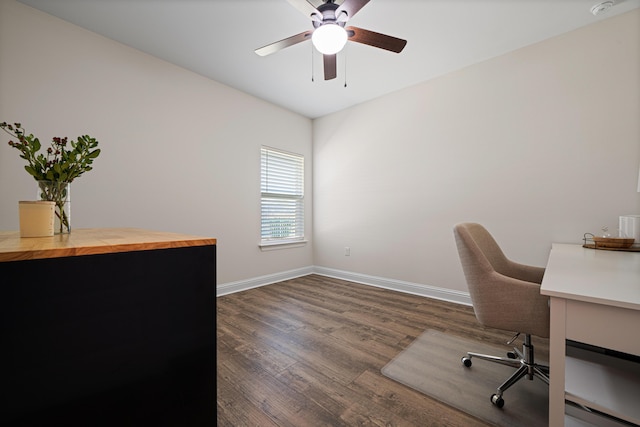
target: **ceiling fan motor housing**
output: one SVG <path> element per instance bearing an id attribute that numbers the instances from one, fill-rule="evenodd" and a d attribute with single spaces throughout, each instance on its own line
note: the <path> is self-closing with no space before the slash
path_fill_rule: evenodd
<path id="1" fill-rule="evenodd" d="M 318 11 L 322 13 L 321 22 L 316 20 L 312 20 L 312 23 L 315 29 L 326 24 L 336 24 L 342 27 L 345 27 L 346 20 L 338 20 L 335 14 L 335 10 L 340 7 L 331 1 L 328 1 L 317 8 Z"/>

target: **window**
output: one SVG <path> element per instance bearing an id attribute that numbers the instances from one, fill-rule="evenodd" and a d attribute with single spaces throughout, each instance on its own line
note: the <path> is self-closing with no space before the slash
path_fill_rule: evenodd
<path id="1" fill-rule="evenodd" d="M 304 156 L 285 152 L 262 146 L 261 151 L 261 244 L 264 245 L 302 242 L 304 238 Z"/>

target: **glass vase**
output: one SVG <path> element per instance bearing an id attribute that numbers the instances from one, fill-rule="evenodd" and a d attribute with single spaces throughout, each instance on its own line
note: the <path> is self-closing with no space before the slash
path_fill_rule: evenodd
<path id="1" fill-rule="evenodd" d="M 56 202 L 55 203 L 54 234 L 67 234 L 71 232 L 70 211 L 71 202 L 70 195 L 70 183 L 59 181 L 38 181 L 38 187 L 37 200 L 43 200 Z"/>

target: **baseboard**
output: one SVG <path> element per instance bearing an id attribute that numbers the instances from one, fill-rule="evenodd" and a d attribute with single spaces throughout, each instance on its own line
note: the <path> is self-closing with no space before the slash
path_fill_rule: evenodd
<path id="1" fill-rule="evenodd" d="M 339 270 L 317 266 L 313 268 L 315 274 L 326 276 L 391 290 L 457 303 L 470 306 L 472 305 L 469 293 L 465 292 L 408 282 L 392 279 Z"/>
<path id="2" fill-rule="evenodd" d="M 258 277 L 239 281 L 222 284 L 217 286 L 216 291 L 216 295 L 217 297 L 233 293 L 255 288 L 307 275 L 314 273 L 314 268 L 312 266 Z"/>
<path id="3" fill-rule="evenodd" d="M 291 279 L 311 274 L 316 274 L 396 291 L 472 306 L 469 293 L 426 285 L 385 278 L 329 268 L 313 266 L 303 268 L 230 283 L 222 284 L 217 287 L 216 296 L 221 296 Z"/>

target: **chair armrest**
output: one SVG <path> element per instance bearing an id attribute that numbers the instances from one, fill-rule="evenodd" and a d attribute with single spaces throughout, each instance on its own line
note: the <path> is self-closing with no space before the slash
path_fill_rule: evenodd
<path id="1" fill-rule="evenodd" d="M 509 276 L 528 282 L 531 282 L 539 284 L 541 283 L 545 272 L 545 268 L 541 267 L 533 266 L 522 264 L 509 260 L 509 265 L 511 270 Z"/>
<path id="2" fill-rule="evenodd" d="M 480 291 L 472 295 L 473 305 L 476 316 L 483 325 L 491 327 L 544 337 L 549 337 L 549 310 L 548 297 L 540 295 L 540 284 L 509 277 L 494 271 L 482 279 L 484 283 Z"/>

